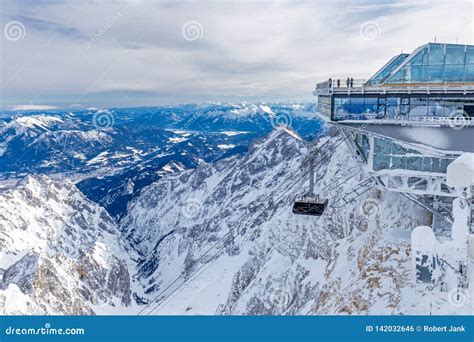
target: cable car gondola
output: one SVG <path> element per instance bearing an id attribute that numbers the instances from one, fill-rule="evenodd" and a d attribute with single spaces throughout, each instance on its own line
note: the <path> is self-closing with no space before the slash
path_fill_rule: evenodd
<path id="1" fill-rule="evenodd" d="M 314 194 L 314 161 L 312 157 L 309 162 L 309 174 L 310 178 L 309 185 L 309 189 L 307 193 L 301 196 L 294 202 L 292 210 L 293 214 L 316 216 L 321 216 L 324 212 L 328 204 L 328 200 L 321 199 L 319 196 Z"/>
<path id="2" fill-rule="evenodd" d="M 306 215 L 317 216 L 321 216 L 324 212 L 324 211 L 328 204 L 328 200 L 321 201 L 318 196 L 314 197 L 306 195 L 303 195 L 294 202 L 292 212 L 295 214 Z"/>

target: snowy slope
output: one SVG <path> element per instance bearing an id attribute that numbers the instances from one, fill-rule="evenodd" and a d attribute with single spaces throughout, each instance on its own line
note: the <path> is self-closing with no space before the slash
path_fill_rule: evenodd
<path id="1" fill-rule="evenodd" d="M 438 287 L 414 283 L 410 245 L 410 234 L 416 226 L 431 225 L 431 215 L 401 195 L 375 188 L 339 209 L 337 201 L 369 176 L 338 137 L 332 139 L 318 154 L 316 191 L 330 199 L 330 206 L 321 218 L 297 216 L 290 212 L 295 196 L 305 191 L 307 169 L 301 166 L 309 152 L 316 149 L 289 129 L 280 128 L 253 144 L 246 155 L 227 158 L 212 164 L 202 162 L 197 169 L 174 172 L 147 186 L 129 206 L 119 228 L 102 208 L 86 199 L 73 185 L 54 182 L 44 177 L 30 177 L 13 189 L 0 192 L 0 311 L 7 313 L 31 313 L 136 314 L 141 308 L 154 314 L 271 314 L 469 314 L 473 312 L 472 301 L 456 302 L 452 293 L 440 292 Z M 158 307 L 152 302 L 160 293 L 165 301 Z M 471 286 L 466 295 L 474 299 Z M 172 283 L 180 275 L 182 280 Z"/>
<path id="2" fill-rule="evenodd" d="M 92 306 L 128 306 L 131 302 L 128 257 L 120 245 L 120 236 L 117 232 L 115 224 L 105 210 L 85 198 L 73 184 L 55 182 L 43 176 L 29 176 L 15 187 L 0 194 L 0 314 L 26 313 L 31 314 L 94 314 Z"/>
<path id="3" fill-rule="evenodd" d="M 300 165 L 311 147 L 288 130 L 280 129 L 255 145 L 245 157 L 225 160 L 213 165 L 202 165 L 199 169 L 168 176 L 143 190 L 141 195 L 129 208 L 129 214 L 123 221 L 122 229 L 131 243 L 131 248 L 141 255 L 134 276 L 143 286 L 143 302 L 154 298 L 182 273 L 188 281 L 175 291 L 165 291 L 163 304 L 158 307 L 152 303 L 147 310 L 155 314 L 397 314 L 464 313 L 471 307 L 459 308 L 450 304 L 449 294 L 414 284 L 411 270 L 410 233 L 415 226 L 430 223 L 430 214 L 398 194 L 386 193 L 376 188 L 340 209 L 330 207 L 322 218 L 296 216 L 291 213 L 291 204 L 296 192 L 303 190 L 301 181 L 292 187 L 301 171 Z M 342 143 L 334 152 L 328 151 L 337 145 L 337 140 L 324 149 L 322 154 L 329 153 L 331 158 L 319 163 L 317 189 L 334 202 L 368 176 Z M 222 248 L 214 256 L 215 248 L 207 255 L 213 260 L 196 273 L 191 272 L 205 264 L 199 257 L 215 245 Z M 233 241 L 225 237 L 232 230 Z"/>

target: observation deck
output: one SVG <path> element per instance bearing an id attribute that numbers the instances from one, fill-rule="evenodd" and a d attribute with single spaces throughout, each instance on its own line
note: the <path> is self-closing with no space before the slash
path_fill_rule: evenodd
<path id="1" fill-rule="evenodd" d="M 370 78 L 366 80 L 347 77 L 333 77 L 317 84 L 314 93 L 317 97 L 317 115 L 322 119 L 338 127 L 351 149 L 367 164 L 369 173 L 389 190 L 403 193 L 445 219 L 449 219 L 450 205 L 456 195 L 446 183 L 447 166 L 462 153 L 474 151 L 474 46 L 467 45 L 430 43 L 419 47 L 412 54 L 402 54 L 395 56 Z"/>

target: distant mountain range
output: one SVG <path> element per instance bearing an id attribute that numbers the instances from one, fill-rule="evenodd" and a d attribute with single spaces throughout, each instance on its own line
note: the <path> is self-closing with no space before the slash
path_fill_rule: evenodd
<path id="1" fill-rule="evenodd" d="M 138 194 L 141 189 L 169 173 L 195 168 L 202 163 L 211 163 L 236 154 L 242 154 L 247 151 L 251 142 L 264 136 L 276 126 L 289 125 L 305 138 L 311 140 L 323 132 L 322 122 L 314 115 L 314 104 L 252 104 L 248 103 L 228 104 L 194 104 L 173 106 L 107 109 L 90 108 L 85 110 L 71 112 L 53 111 L 43 112 L 3 113 L 0 120 L 0 184 L 6 187 L 29 174 L 43 174 L 55 179 L 69 179 L 74 181 L 85 196 L 104 207 L 114 218 L 119 219 L 125 214 L 128 203 Z"/>

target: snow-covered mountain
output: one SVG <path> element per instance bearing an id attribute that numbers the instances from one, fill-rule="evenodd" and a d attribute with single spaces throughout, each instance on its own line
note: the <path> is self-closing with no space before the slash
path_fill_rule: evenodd
<path id="1" fill-rule="evenodd" d="M 171 314 L 435 314 L 469 314 L 474 309 L 469 301 L 463 306 L 453 305 L 450 295 L 428 285 L 414 284 L 411 266 L 410 235 L 413 228 L 430 224 L 432 215 L 401 195 L 374 188 L 341 208 L 337 201 L 368 176 L 339 137 L 321 139 L 317 146 L 323 146 L 316 159 L 317 173 L 316 191 L 330 199 L 329 207 L 321 218 L 293 215 L 290 208 L 295 197 L 305 191 L 305 157 L 316 149 L 288 128 L 280 128 L 253 144 L 244 156 L 237 155 L 211 163 L 202 163 L 195 169 L 170 173 L 142 190 L 128 207 L 127 214 L 117 227 L 105 211 L 81 195 L 73 185 L 61 184 L 42 177 L 34 177 L 0 195 L 0 241 L 2 249 L 0 307 L 10 313 L 134 313 Z M 159 296 L 161 306 L 154 301 Z"/>
<path id="2" fill-rule="evenodd" d="M 337 208 L 337 201 L 368 176 L 351 156 L 346 146 L 335 138 L 318 155 L 330 157 L 317 160 L 317 191 L 326 196 L 334 203 L 321 218 L 297 216 L 291 213 L 291 205 L 297 193 L 303 191 L 303 181 L 298 181 L 304 158 L 312 148 L 292 131 L 280 128 L 253 146 L 246 156 L 228 159 L 190 171 L 168 176 L 143 190 L 140 196 L 129 208 L 129 213 L 122 223 L 122 228 L 133 249 L 141 255 L 134 274 L 144 290 L 143 302 L 159 297 L 160 307 L 151 302 L 145 312 L 159 314 L 416 314 L 468 312 L 471 308 L 456 308 L 449 303 L 448 294 L 414 284 L 410 252 L 410 232 L 418 225 L 429 224 L 430 214 L 399 194 L 384 192 L 376 188 L 341 208 Z M 176 283 L 172 283 L 181 274 L 185 275 Z"/>
<path id="3" fill-rule="evenodd" d="M 95 314 L 95 307 L 131 306 L 131 295 L 129 269 L 129 258 L 120 244 L 120 235 L 113 220 L 103 208 L 85 198 L 73 184 L 53 181 L 44 176 L 29 176 L 20 182 L 16 187 L 0 193 L 0 314 Z"/>

